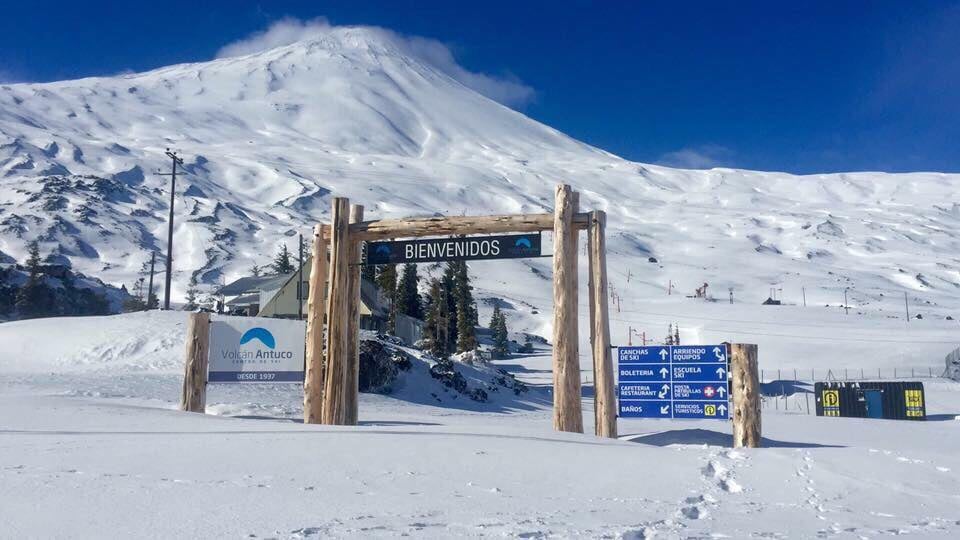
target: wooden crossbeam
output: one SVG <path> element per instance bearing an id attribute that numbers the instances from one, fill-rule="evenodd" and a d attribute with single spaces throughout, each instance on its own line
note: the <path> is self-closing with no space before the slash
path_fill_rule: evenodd
<path id="1" fill-rule="evenodd" d="M 521 233 L 554 230 L 554 214 L 519 214 L 513 215 L 468 216 L 445 216 L 405 219 L 390 219 L 366 221 L 349 225 L 350 238 L 354 241 L 363 241 L 430 236 L 509 233 Z M 575 229 L 586 229 L 589 223 L 589 213 L 575 213 L 572 222 Z"/>

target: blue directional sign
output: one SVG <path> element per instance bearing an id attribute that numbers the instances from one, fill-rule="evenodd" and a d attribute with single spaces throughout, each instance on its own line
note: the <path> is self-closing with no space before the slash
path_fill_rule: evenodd
<path id="1" fill-rule="evenodd" d="M 720 419 L 725 420 L 729 418 L 729 394 L 727 350 L 725 345 L 685 345 L 681 346 L 618 347 L 619 412 L 621 417 L 692 419 Z"/>

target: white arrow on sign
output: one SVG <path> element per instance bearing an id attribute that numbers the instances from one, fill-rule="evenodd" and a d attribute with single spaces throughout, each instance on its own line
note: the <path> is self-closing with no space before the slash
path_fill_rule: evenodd
<path id="1" fill-rule="evenodd" d="M 670 371 L 665 368 L 661 368 L 660 373 L 663 379 L 664 378 L 665 379 L 669 373 L 669 372 Z"/>
<path id="2" fill-rule="evenodd" d="M 725 393 L 726 393 L 726 389 L 722 386 L 720 386 L 719 388 L 718 386 L 717 392 L 722 398 Z"/>
<path id="3" fill-rule="evenodd" d="M 718 409 L 721 415 L 725 414 L 725 413 L 727 409 L 725 405 L 722 404 L 718 406 Z"/>
<path id="4" fill-rule="evenodd" d="M 665 405 L 660 407 L 660 413 L 661 414 L 665 415 L 669 413 L 669 405 Z"/>
<path id="5" fill-rule="evenodd" d="M 715 347 L 713 350 L 718 361 L 724 361 L 726 360 L 725 355 L 719 347 Z"/>
<path id="6" fill-rule="evenodd" d="M 670 387 L 668 384 L 664 384 L 661 389 L 661 390 L 658 394 L 658 398 L 660 399 L 664 399 L 669 392 L 670 391 Z"/>
<path id="7" fill-rule="evenodd" d="M 716 372 L 719 378 L 723 378 L 726 372 L 725 371 L 723 368 L 717 368 Z"/>
<path id="8" fill-rule="evenodd" d="M 664 349 L 663 348 L 660 352 L 661 359 L 665 361 L 668 355 L 668 352 Z"/>

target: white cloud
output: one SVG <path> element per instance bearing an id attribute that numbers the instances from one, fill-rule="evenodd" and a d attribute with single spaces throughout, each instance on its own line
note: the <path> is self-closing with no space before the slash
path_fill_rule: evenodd
<path id="1" fill-rule="evenodd" d="M 510 74 L 500 76 L 471 71 L 461 66 L 448 46 L 434 39 L 399 34 L 390 30 L 376 27 L 365 27 L 383 35 L 406 53 L 436 68 L 462 84 L 494 100 L 511 107 L 520 108 L 533 101 L 536 95 L 535 90 L 515 76 Z M 310 39 L 329 32 L 335 28 L 326 18 L 320 17 L 306 21 L 294 18 L 283 18 L 271 24 L 267 29 L 256 32 L 247 37 L 224 46 L 217 53 L 217 58 L 241 56 Z"/>
<path id="2" fill-rule="evenodd" d="M 701 146 L 684 148 L 664 154 L 656 160 L 656 164 L 671 167 L 689 169 L 706 169 L 729 166 L 729 159 L 732 155 L 732 151 L 723 146 L 710 144 Z"/>
<path id="3" fill-rule="evenodd" d="M 271 24 L 267 29 L 255 32 L 244 38 L 226 45 L 217 52 L 216 57 L 220 58 L 240 56 L 287 45 L 319 35 L 332 28 L 327 18 L 320 17 L 304 21 L 294 18 L 286 17 Z"/>

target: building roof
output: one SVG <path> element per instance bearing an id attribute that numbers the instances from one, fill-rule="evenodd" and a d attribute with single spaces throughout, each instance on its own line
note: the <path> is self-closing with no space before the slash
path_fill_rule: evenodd
<path id="1" fill-rule="evenodd" d="M 229 300 L 225 304 L 228 306 L 248 306 L 252 305 L 259 304 L 260 299 L 258 293 L 251 293 L 238 296 Z"/>
<path id="2" fill-rule="evenodd" d="M 242 277 L 230 283 L 225 285 L 218 290 L 218 294 L 225 296 L 235 296 L 260 290 L 277 288 L 289 279 L 292 275 L 273 274 L 271 275 Z M 275 284 L 271 282 L 278 282 Z"/>

